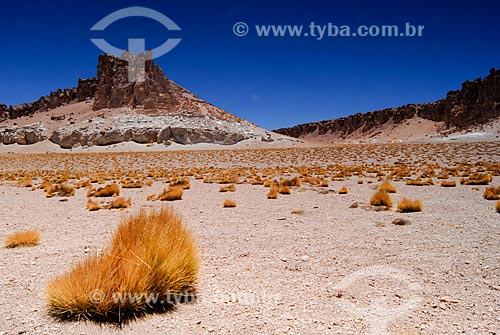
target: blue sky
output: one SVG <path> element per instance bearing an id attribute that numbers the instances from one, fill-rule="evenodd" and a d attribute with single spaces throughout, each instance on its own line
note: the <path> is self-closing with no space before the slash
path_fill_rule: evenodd
<path id="1" fill-rule="evenodd" d="M 20 1 L 0 5 L 2 16 L 0 23 L 0 102 L 9 105 L 33 101 L 55 89 L 76 86 L 78 78 L 95 77 L 98 55 L 102 52 L 90 42 L 90 38 L 100 37 L 121 48 L 127 48 L 127 38 L 146 38 L 146 48 L 154 48 L 170 37 L 182 38 L 182 42 L 172 51 L 156 60 L 168 77 L 214 105 L 270 129 L 343 116 L 411 103 L 427 102 L 443 98 L 450 89 L 458 89 L 463 81 L 485 76 L 491 67 L 500 68 L 500 25 L 498 21 L 499 4 L 495 1 L 477 1 L 465 3 L 446 1 L 376 1 L 188 1 L 130 1 L 126 0 L 100 1 Z M 355 38 L 269 38 L 257 37 L 253 25 L 287 24 L 308 25 L 313 21 L 317 24 L 358 25 L 392 24 L 403 26 L 406 22 L 425 26 L 423 36 L 418 38 L 359 37 Z M 117 21 L 101 33 L 88 30 L 100 19 L 113 11 L 129 6 L 144 6 L 160 11 L 179 25 L 182 30 L 177 32 L 169 31 L 160 24 L 146 18 L 130 18 Z M 248 35 L 240 37 L 233 34 L 232 26 L 241 20 L 251 27 Z"/>

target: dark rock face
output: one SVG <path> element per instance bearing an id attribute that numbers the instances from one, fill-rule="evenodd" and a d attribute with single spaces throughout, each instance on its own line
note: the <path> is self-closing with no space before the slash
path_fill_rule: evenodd
<path id="1" fill-rule="evenodd" d="M 44 96 L 35 102 L 22 104 L 8 107 L 5 105 L 0 105 L 0 122 L 7 114 L 10 119 L 20 118 L 19 117 L 32 115 L 39 112 L 43 112 L 77 101 L 83 101 L 94 96 L 97 86 L 97 81 L 94 77 L 90 79 L 79 79 L 79 87 L 61 90 L 59 88 L 57 91 L 51 92 L 48 96 Z"/>
<path id="2" fill-rule="evenodd" d="M 462 129 L 469 126 L 484 123 L 500 115 L 500 70 L 491 69 L 489 75 L 483 79 L 479 78 L 473 81 L 467 81 L 462 84 L 461 90 L 450 91 L 445 99 L 430 103 L 422 104 L 409 104 L 404 106 L 376 111 L 363 114 L 359 113 L 350 116 L 337 119 L 298 125 L 293 127 L 275 130 L 275 132 L 294 137 L 299 137 L 315 133 L 319 135 L 335 133 L 343 137 L 348 136 L 360 128 L 363 133 L 380 126 L 392 119 L 395 124 L 400 123 L 415 116 L 438 122 L 444 122 L 447 128 L 455 128 Z"/>

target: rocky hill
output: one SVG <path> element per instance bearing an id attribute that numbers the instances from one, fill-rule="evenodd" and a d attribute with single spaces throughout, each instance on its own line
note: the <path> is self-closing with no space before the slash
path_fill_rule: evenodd
<path id="1" fill-rule="evenodd" d="M 384 132 L 388 125 L 392 127 L 417 118 L 419 123 L 426 120 L 440 123 L 439 130 L 443 133 L 458 131 L 474 126 L 483 124 L 500 116 L 500 70 L 491 69 L 489 75 L 484 78 L 464 82 L 460 90 L 448 92 L 446 98 L 431 103 L 417 104 L 410 104 L 403 106 L 370 112 L 363 114 L 359 113 L 346 117 L 336 119 L 298 125 L 293 127 L 277 129 L 275 132 L 298 138 L 322 138 L 335 140 L 342 139 L 370 137 Z"/>
<path id="2" fill-rule="evenodd" d="M 145 60 L 145 80 L 141 82 L 128 82 L 128 61 L 105 54 L 98 57 L 97 78 L 79 79 L 77 88 L 58 90 L 33 102 L 9 107 L 0 103 L 0 142 L 7 145 L 15 143 L 26 145 L 48 140 L 64 148 L 72 148 L 80 146 L 106 145 L 130 141 L 141 143 L 167 143 L 174 142 L 182 144 L 204 143 L 233 144 L 246 139 L 252 139 L 268 142 L 280 137 L 236 116 L 226 112 L 201 99 L 167 78 L 159 67 L 151 60 Z"/>

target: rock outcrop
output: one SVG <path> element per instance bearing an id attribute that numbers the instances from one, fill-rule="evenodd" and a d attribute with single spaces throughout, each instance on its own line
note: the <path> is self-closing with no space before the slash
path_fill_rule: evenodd
<path id="1" fill-rule="evenodd" d="M 106 54 L 99 56 L 96 78 L 80 79 L 76 88 L 58 90 L 34 102 L 10 107 L 0 104 L 0 120 L 24 118 L 33 116 L 38 113 L 54 110 L 44 116 L 48 127 L 40 122 L 20 127 L 12 121 L 10 126 L 0 126 L 0 144 L 31 144 L 47 139 L 63 148 L 69 149 L 81 146 L 103 146 L 130 141 L 138 143 L 166 143 L 175 142 L 181 144 L 212 143 L 230 145 L 246 139 L 253 139 L 268 142 L 274 141 L 273 135 L 251 123 L 226 112 L 199 98 L 166 77 L 161 69 L 151 60 L 144 59 L 144 82 L 130 82 L 128 78 L 129 61 Z M 89 116 L 78 123 L 74 121 L 76 110 L 81 111 L 82 105 L 87 106 L 85 110 Z M 132 62 L 145 55 L 128 56 Z"/>
<path id="2" fill-rule="evenodd" d="M 359 113 L 346 117 L 336 119 L 298 125 L 293 127 L 277 129 L 275 132 L 298 138 L 313 134 L 315 135 L 336 134 L 339 138 L 344 138 L 357 131 L 365 133 L 376 127 L 380 127 L 391 120 L 396 124 L 415 117 L 419 117 L 437 122 L 444 122 L 446 129 L 463 129 L 475 125 L 483 123 L 500 116 L 500 70 L 491 69 L 489 75 L 484 78 L 464 82 L 460 90 L 448 92 L 447 97 L 432 103 L 416 104 L 410 104 L 395 108 L 390 108 L 363 114 Z"/>

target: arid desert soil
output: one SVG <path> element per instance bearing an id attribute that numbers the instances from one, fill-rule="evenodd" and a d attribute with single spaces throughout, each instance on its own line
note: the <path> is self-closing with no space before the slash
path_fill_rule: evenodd
<path id="1" fill-rule="evenodd" d="M 495 211 L 495 202 L 482 198 L 485 187 L 500 186 L 498 172 L 500 153 L 498 142 L 454 145 L 374 146 L 348 146 L 329 148 L 305 148 L 288 150 L 180 152 L 164 154 L 25 155 L 13 154 L 0 155 L 0 239 L 18 231 L 37 228 L 42 234 L 41 244 L 33 247 L 11 249 L 1 248 L 0 283 L 0 334 L 462 334 L 500 334 L 500 214 Z M 190 304 L 180 304 L 175 311 L 150 316 L 119 328 L 82 322 L 62 323 L 48 316 L 45 296 L 47 284 L 54 278 L 68 270 L 72 264 L 105 247 L 122 218 L 142 206 L 156 207 L 170 204 L 179 212 L 196 237 L 201 257 L 197 302 Z M 24 175 L 33 178 L 33 188 L 40 184 L 43 170 L 69 176 L 69 183 L 77 183 L 72 178 L 99 175 L 109 183 L 129 175 L 151 181 L 153 185 L 135 189 L 122 189 L 122 195 L 132 199 L 132 207 L 122 210 L 102 210 L 91 212 L 86 209 L 86 189 L 78 189 L 72 198 L 46 198 L 43 190 L 17 186 Z M 266 198 L 268 188 L 250 183 L 250 176 L 267 175 L 261 179 L 286 178 L 298 175 L 304 165 L 309 168 L 302 173 L 302 187 L 291 187 L 291 193 L 272 200 Z M 165 188 L 169 173 L 180 175 L 194 167 L 201 169 L 185 174 L 192 184 L 181 200 L 172 202 L 146 201 L 148 195 L 161 192 Z M 392 195 L 394 203 L 391 209 L 380 211 L 369 205 L 370 198 L 382 181 L 390 176 L 398 191 Z M 220 193 L 217 179 L 226 172 L 247 174 L 246 182 L 236 185 L 236 192 Z M 397 202 L 404 197 L 422 200 L 423 211 L 415 213 L 396 212 Z M 465 173 L 488 173 L 493 176 L 489 185 L 461 185 L 460 180 Z M 457 180 L 457 187 L 440 187 L 439 173 L 447 168 L 452 169 L 446 180 Z M 409 186 L 406 181 L 420 176 L 423 181 L 432 178 L 434 186 Z M 328 186 L 319 187 L 308 177 L 318 177 L 328 181 Z M 223 199 L 232 199 L 238 204 L 236 208 L 222 208 Z M 397 218 L 408 219 L 412 224 L 402 226 L 391 224 Z M 403 166 L 411 175 L 389 175 Z M 164 171 L 149 177 L 143 171 Z M 344 185 L 348 188 L 348 194 L 337 194 Z M 363 167 L 353 174 L 354 166 Z"/>

